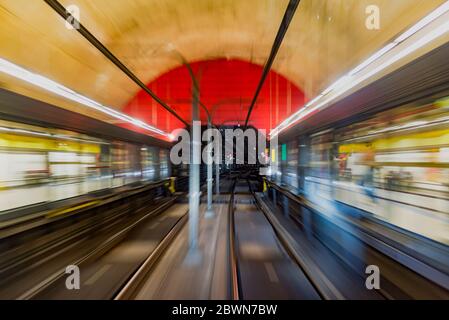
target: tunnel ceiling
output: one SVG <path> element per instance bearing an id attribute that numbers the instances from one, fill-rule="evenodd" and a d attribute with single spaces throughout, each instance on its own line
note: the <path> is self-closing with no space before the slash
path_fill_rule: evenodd
<path id="1" fill-rule="evenodd" d="M 224 79 L 229 79 L 240 62 L 248 74 L 235 79 L 232 88 L 241 84 L 244 89 L 230 91 L 222 98 L 240 102 L 229 107 L 217 108 L 217 118 L 222 122 L 238 108 L 247 108 L 246 100 L 251 96 L 247 80 L 257 82 L 257 74 L 267 59 L 282 17 L 288 4 L 287 0 L 101 0 L 60 0 L 64 6 L 74 4 L 80 7 L 80 21 L 90 31 L 145 83 L 150 85 L 171 82 L 174 89 L 183 86 L 175 76 L 181 64 L 179 53 L 189 62 L 197 66 L 211 63 L 215 76 L 205 76 L 216 82 L 222 73 Z M 293 111 L 297 101 L 311 98 L 347 70 L 361 61 L 396 35 L 441 4 L 444 0 L 302 0 L 275 61 L 272 75 L 293 90 Z M 135 104 L 141 94 L 140 89 L 78 33 L 64 27 L 64 21 L 43 1 L 15 0 L 0 0 L 0 57 L 6 59 L 52 79 L 99 102 L 117 109 L 132 112 L 136 110 Z M 79 112 L 110 122 L 107 116 L 59 98 L 0 74 L 0 86 Z M 271 127 L 288 115 L 286 94 L 289 90 L 282 90 L 279 116 L 267 121 L 269 107 L 256 108 L 254 115 L 256 125 Z M 365 7 L 373 4 L 378 5 L 381 13 L 381 29 L 372 31 L 365 28 Z M 160 118 L 164 110 L 159 106 L 158 116 L 149 115 L 144 105 L 139 107 L 146 121 L 151 122 L 158 118 L 158 125 L 168 128 L 177 122 Z M 189 103 L 182 103 L 174 108 L 185 117 L 189 116 Z M 209 96 L 218 90 L 213 88 L 204 95 Z M 272 106 L 265 98 L 274 92 L 270 90 L 262 96 Z M 209 104 L 218 102 L 205 97 Z M 183 92 L 179 97 L 188 99 Z"/>
<path id="2" fill-rule="evenodd" d="M 213 122 L 216 126 L 227 125 L 244 125 L 248 110 L 262 72 L 262 66 L 241 60 L 231 59 L 215 59 L 191 63 L 191 67 L 196 77 L 200 91 L 201 103 L 207 107 Z M 275 127 L 280 120 L 285 118 L 303 104 L 305 99 L 303 92 L 283 76 L 271 70 L 267 78 L 266 85 L 262 88 L 252 115 L 249 124 L 257 128 L 269 129 Z M 183 65 L 163 74 L 146 85 L 171 106 L 175 108 L 178 114 L 185 119 L 191 119 L 192 82 L 188 72 Z M 126 113 L 144 120 L 170 132 L 179 127 L 183 124 L 172 116 L 167 116 L 168 112 L 161 112 L 159 106 L 141 89 L 136 96 L 123 108 Z M 205 124 L 208 118 L 204 109 L 200 108 L 201 119 Z"/>

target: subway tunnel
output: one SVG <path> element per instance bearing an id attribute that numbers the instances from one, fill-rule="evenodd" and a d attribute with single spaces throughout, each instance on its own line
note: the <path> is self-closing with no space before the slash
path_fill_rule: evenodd
<path id="1" fill-rule="evenodd" d="M 449 300 L 449 1 L 437 0 L 127 0 L 0 0 L 0 300 L 215 300 L 238 301 L 323 300 Z"/>

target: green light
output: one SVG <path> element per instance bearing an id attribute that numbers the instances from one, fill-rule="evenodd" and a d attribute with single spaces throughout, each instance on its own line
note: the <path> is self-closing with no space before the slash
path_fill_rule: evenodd
<path id="1" fill-rule="evenodd" d="M 285 144 L 283 144 L 282 147 L 281 159 L 282 161 L 286 161 L 287 159 L 287 145 Z"/>

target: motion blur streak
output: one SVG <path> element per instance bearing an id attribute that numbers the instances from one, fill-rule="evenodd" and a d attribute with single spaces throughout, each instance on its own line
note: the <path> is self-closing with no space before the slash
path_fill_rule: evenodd
<path id="1" fill-rule="evenodd" d="M 372 213 L 378 218 L 403 228 L 445 244 L 449 244 L 449 131 L 448 100 L 443 99 L 432 103 L 411 108 L 405 106 L 381 113 L 362 121 L 311 136 L 309 144 L 298 147 L 295 142 L 287 144 L 288 155 L 281 165 L 280 175 L 275 179 L 296 189 L 299 187 L 298 181 L 303 184 L 300 189 L 319 205 L 329 204 L 329 212 L 337 211 L 343 204 Z M 297 177 L 298 157 L 302 152 L 310 152 L 310 162 L 300 165 L 310 168 L 303 181 Z"/>
<path id="2" fill-rule="evenodd" d="M 55 201 L 85 194 L 98 190 L 116 187 L 139 181 L 154 181 L 169 177 L 168 158 L 168 150 L 125 142 L 98 139 L 74 132 L 26 125 L 13 122 L 0 121 L 0 156 L 0 211 L 37 203 Z"/>

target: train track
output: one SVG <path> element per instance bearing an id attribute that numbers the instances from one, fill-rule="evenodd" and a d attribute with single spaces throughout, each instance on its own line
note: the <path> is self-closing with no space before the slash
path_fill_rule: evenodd
<path id="1" fill-rule="evenodd" d="M 375 256 L 391 267 L 386 273 L 397 273 L 410 278 L 411 282 L 407 283 L 400 279 L 400 287 L 393 286 L 383 278 L 383 286 L 378 290 L 368 290 L 365 286 L 365 274 L 359 274 L 339 253 L 335 253 L 332 249 L 320 243 L 326 252 L 318 255 L 313 251 L 319 241 L 315 239 L 315 244 L 305 243 L 314 240 L 303 238 L 303 242 L 298 242 L 279 220 L 262 198 L 261 194 L 254 192 L 251 182 L 244 177 L 237 177 L 234 182 L 229 209 L 229 258 L 231 281 L 230 286 L 231 298 L 235 300 L 246 299 L 306 299 L 341 300 L 358 298 L 369 299 L 403 299 L 408 297 L 402 288 L 424 285 L 437 297 L 444 297 L 444 293 L 433 284 L 429 284 L 394 261 L 385 261 L 386 258 L 377 253 L 370 253 L 373 249 L 360 242 L 360 247 L 363 251 Z M 270 230 L 275 241 L 286 254 L 285 258 L 274 255 L 274 242 L 264 248 L 251 247 L 251 251 L 265 250 L 264 254 L 251 261 L 250 252 L 246 248 L 257 240 L 259 244 L 264 244 L 264 237 L 258 234 L 270 235 Z M 342 285 L 342 281 L 329 273 L 329 268 L 322 268 L 322 262 L 326 262 L 326 255 L 339 263 L 334 272 L 341 272 L 341 277 L 352 281 Z M 268 264 L 269 268 L 264 272 L 257 271 L 260 266 Z M 276 287 L 284 287 L 286 291 L 276 291 Z M 296 288 L 291 288 L 289 281 L 296 284 Z M 276 281 L 265 281 L 266 276 Z M 346 248 L 351 255 L 355 253 Z M 240 218 L 250 215 L 248 219 Z M 300 228 L 296 232 L 303 232 Z M 282 274 L 287 275 L 284 280 Z M 300 277 L 303 281 L 296 281 Z M 292 268 L 293 263 L 297 268 Z M 257 228 L 253 227 L 256 222 Z"/>
<path id="2" fill-rule="evenodd" d="M 75 261 L 74 261 L 69 264 L 79 266 L 81 270 L 83 265 L 88 264 L 95 261 L 120 244 L 126 236 L 130 234 L 133 230 L 144 224 L 147 220 L 158 215 L 173 205 L 175 199 L 168 199 L 160 204 L 131 223 L 124 227 L 120 227 L 116 232 L 111 235 L 103 242 L 85 255 Z M 23 293 L 18 299 L 48 299 L 47 291 L 56 290 L 52 287 L 58 287 L 66 291 L 65 287 L 61 285 L 67 276 L 65 272 L 65 268 L 64 268 L 54 273 L 49 277 L 37 285 Z M 52 298 L 60 298 L 57 296 L 49 296 Z"/>
<path id="3" fill-rule="evenodd" d="M 188 215 L 186 213 L 172 228 L 170 231 L 157 246 L 153 251 L 121 289 L 114 298 L 114 300 L 130 300 L 134 298 L 139 291 L 143 284 L 145 279 L 148 278 L 152 270 L 172 242 L 180 232 L 186 223 L 188 219 Z"/>
<path id="4" fill-rule="evenodd" d="M 236 300 L 267 299 L 311 299 L 338 300 L 358 298 L 369 299 L 393 299 L 401 296 L 395 296 L 395 292 L 389 292 L 387 288 L 377 291 L 366 291 L 364 279 L 350 268 L 340 275 L 344 278 L 353 277 L 360 287 L 353 288 L 354 283 L 348 283 L 346 287 L 342 287 L 328 271 L 319 264 L 309 244 L 298 242 L 275 215 L 260 194 L 254 191 L 252 184 L 248 175 L 239 174 L 230 178 L 231 184 L 227 217 L 228 229 L 227 242 L 228 274 L 227 278 L 229 282 L 227 289 L 229 299 Z M 119 288 L 113 298 L 117 300 L 125 300 L 137 298 L 152 275 L 156 276 L 157 272 L 153 273 L 164 255 L 178 236 L 188 220 L 188 215 L 184 214 L 173 226 L 154 249 Z M 331 258 L 342 264 L 343 259 L 337 255 Z M 332 255 L 331 248 L 324 248 Z"/>
<path id="5" fill-rule="evenodd" d="M 382 244 L 390 250 L 394 250 L 395 259 L 370 244 L 374 241 L 380 245 L 383 241 L 361 231 L 358 225 L 348 225 L 335 218 L 324 217 L 322 213 L 303 207 L 298 208 L 288 207 L 287 215 L 279 211 L 277 215 L 273 213 L 276 205 L 266 202 L 262 194 L 255 194 L 258 205 L 270 222 L 276 233 L 301 268 L 305 272 L 320 294 L 325 299 L 447 299 L 449 295 L 448 291 L 444 289 L 444 279 L 440 283 L 429 280 L 403 265 L 405 253 Z M 380 276 L 381 287 L 376 290 L 369 290 L 364 286 L 367 276 L 365 268 L 369 265 L 378 266 L 381 272 Z M 282 196 L 291 196 L 286 194 L 281 193 Z"/>
<path id="6" fill-rule="evenodd" d="M 18 246 L 2 252 L 0 270 L 2 274 L 0 296 L 7 299 L 30 299 L 39 298 L 40 294 L 53 286 L 65 276 L 65 266 L 70 265 L 80 265 L 90 260 L 94 260 L 118 244 L 127 234 L 149 218 L 157 215 L 172 205 L 177 197 L 172 197 L 148 204 L 142 200 L 140 208 L 130 204 L 125 207 L 117 205 L 110 210 L 102 209 L 100 205 L 96 210 L 101 213 L 91 215 L 86 214 L 63 218 L 58 225 L 67 220 L 73 220 L 72 222 L 59 228 L 49 228 L 43 236 L 36 232 L 38 238 L 34 240 L 28 236 L 28 242 L 22 239 Z M 23 240 L 26 251 L 20 249 Z"/>
<path id="7" fill-rule="evenodd" d="M 265 217 L 263 209 L 259 205 L 250 182 L 245 176 L 239 176 L 234 180 L 229 208 L 229 258 L 231 281 L 230 286 L 231 300 L 252 299 L 317 299 L 336 298 L 336 295 L 324 294 L 322 289 L 304 271 L 301 264 L 297 260 L 293 259 L 294 255 L 290 249 L 281 238 L 270 220 Z M 247 249 L 255 240 L 260 240 L 261 245 L 259 249 L 255 248 Z M 257 255 L 257 250 L 266 252 Z M 250 215 L 248 219 L 244 217 Z"/>

